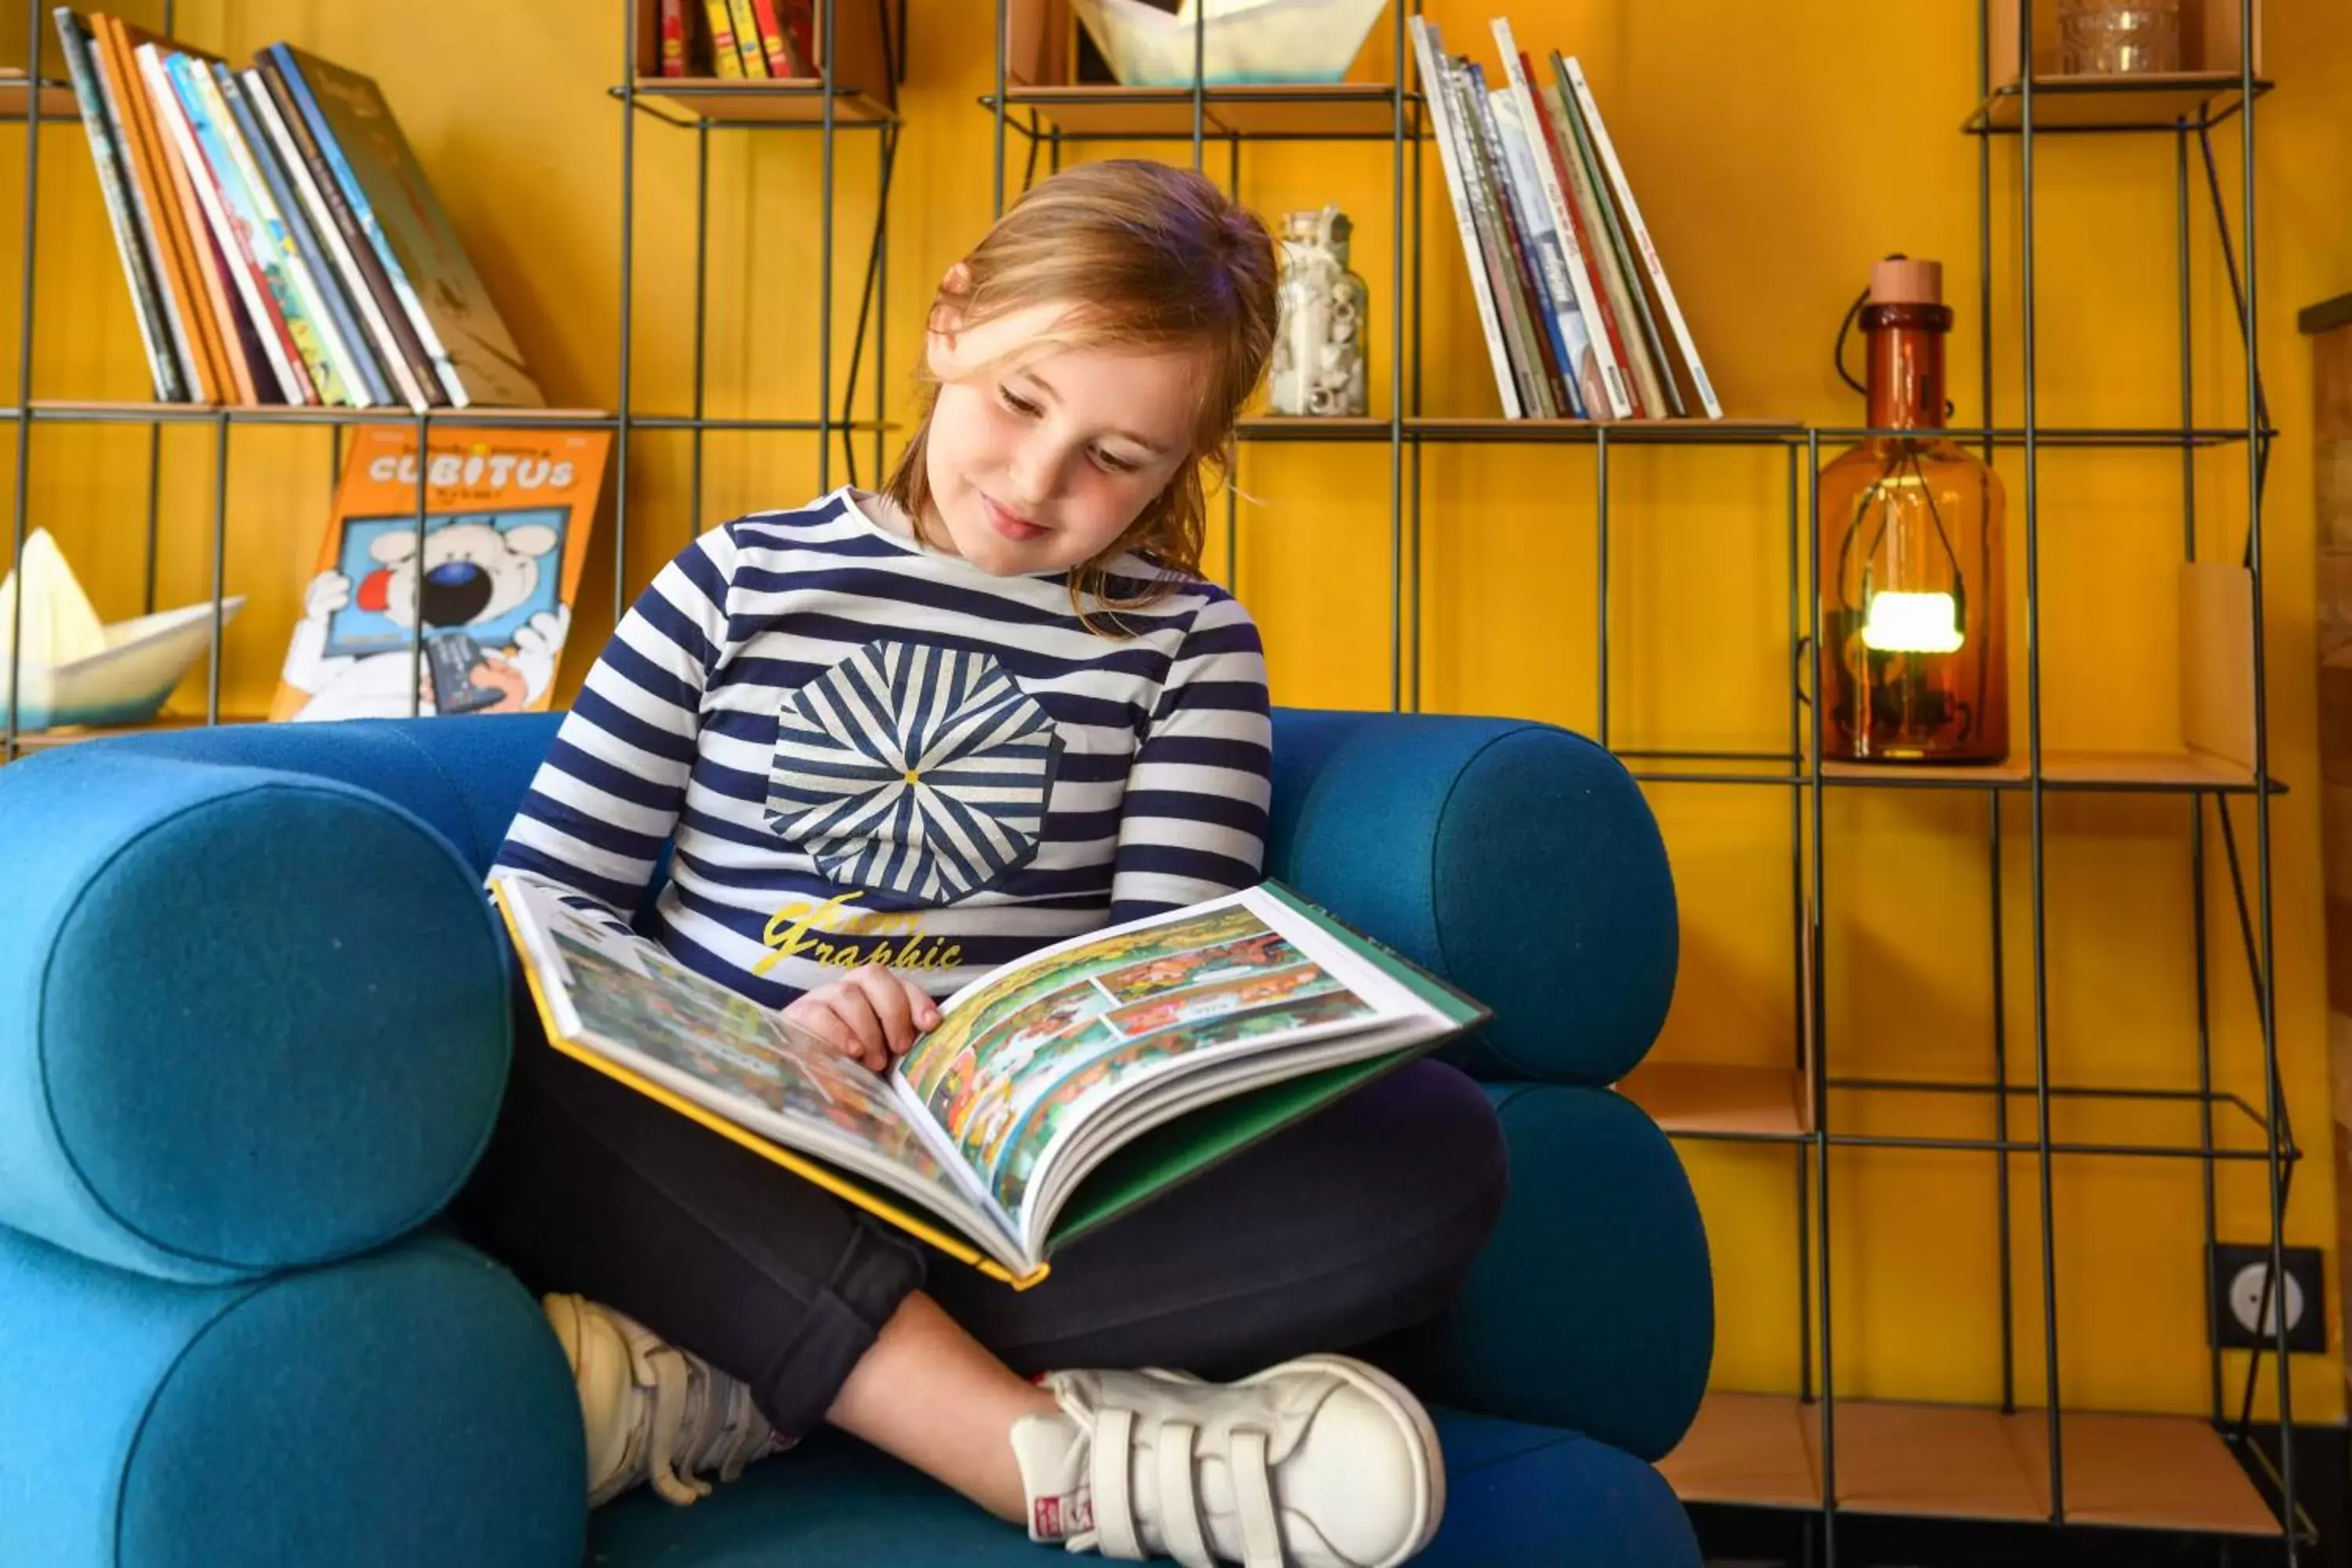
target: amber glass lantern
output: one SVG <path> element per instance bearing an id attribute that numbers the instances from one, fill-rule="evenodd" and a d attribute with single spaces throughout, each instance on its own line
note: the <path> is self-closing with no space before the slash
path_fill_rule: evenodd
<path id="1" fill-rule="evenodd" d="M 2003 760 L 2008 750 L 2001 483 L 1993 470 L 1944 435 L 1945 343 L 1953 314 L 1940 300 L 1940 265 L 1899 258 L 1876 264 L 1860 320 L 1867 342 L 1867 425 L 1880 432 L 1824 467 L 1819 478 L 1821 635 L 1815 690 L 1824 696 L 1822 744 L 1824 758 L 1857 762 L 1981 763 Z"/>

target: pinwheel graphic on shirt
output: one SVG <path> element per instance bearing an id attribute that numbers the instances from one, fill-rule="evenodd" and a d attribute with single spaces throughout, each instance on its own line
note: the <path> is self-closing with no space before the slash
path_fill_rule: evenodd
<path id="1" fill-rule="evenodd" d="M 812 855 L 820 872 L 839 885 L 887 891 L 927 903 L 950 903 L 1034 857 L 1062 744 L 1053 721 L 988 654 L 896 642 L 866 645 L 787 698 L 780 713 L 767 798 L 767 820 L 777 832 Z"/>

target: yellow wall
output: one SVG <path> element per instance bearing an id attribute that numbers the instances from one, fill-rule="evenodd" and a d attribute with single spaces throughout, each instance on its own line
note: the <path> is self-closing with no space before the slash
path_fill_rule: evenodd
<path id="1" fill-rule="evenodd" d="M 1942 258 L 1959 317 L 1951 378 L 1963 421 L 1979 417 L 1975 142 L 1957 133 L 1972 97 L 1974 5 L 1516 0 L 1521 43 L 1582 56 L 1726 404 L 1734 416 L 1858 421 L 1829 366 L 1829 342 L 1872 257 L 1895 249 Z M 617 6 L 574 0 L 389 6 L 311 0 L 189 0 L 182 34 L 233 57 L 288 37 L 376 74 L 552 398 L 605 407 L 615 398 L 619 142 Z M 2267 58 L 2284 86 L 2260 110 L 2262 345 L 2279 439 L 2268 511 L 2273 735 L 2280 1012 L 2287 1088 L 2310 1161 L 2294 1204 L 2292 1239 L 2330 1242 L 2314 735 L 2309 374 L 2292 310 L 2352 286 L 2352 26 L 2328 0 L 2272 0 Z M 1785 466 L 1779 453 L 1624 452 L 1613 470 L 1612 739 L 1622 745 L 1771 746 L 1785 737 Z M 1586 450 L 1431 449 L 1421 563 L 1427 706 L 1594 723 L 1593 461 Z M 1829 1018 L 1840 1072 L 1980 1077 L 1989 1063 L 1989 920 L 1981 797 L 1847 792 L 1829 803 Z M 2053 800 L 2048 816 L 2052 1070 L 2057 1080 L 2193 1084 L 2186 807 L 2171 797 Z M 2158 749 L 2173 745 L 2179 464 L 2173 456 L 2048 454 L 2042 466 L 2046 733 L 2052 745 Z M 1992 1167 L 1985 1155 L 1841 1153 L 1834 1202 L 1839 1386 L 1850 1393 L 1979 1400 L 1999 1396 Z M 2040 162 L 2041 415 L 2055 424 L 2177 420 L 2170 139 L 2048 141 Z M 2055 1186 L 2065 1398 L 2087 1405 L 2195 1411 L 2205 1400 L 2198 1180 L 2190 1163 L 2066 1161 Z M 1239 587 L 1265 626 L 1279 700 L 1297 705 L 1384 705 L 1389 569 L 1382 448 L 1255 448 L 1243 468 Z M 1788 800 L 1780 793 L 1654 789 L 1683 895 L 1685 967 L 1662 1053 L 1675 1059 L 1782 1062 L 1791 1043 Z M 718 133 L 710 139 L 711 411 L 807 415 L 814 371 L 814 139 Z M 913 0 L 912 78 L 892 218 L 889 366 L 901 394 L 929 284 L 988 218 L 988 11 L 982 0 Z M 1785 1150 L 1686 1147 L 1716 1250 L 1723 1386 L 1793 1388 L 1797 1337 L 1792 1159 Z M 250 429 L 235 435 L 226 580 L 253 602 L 228 638 L 229 708 L 264 706 L 332 481 L 326 434 Z M 145 396 L 136 338 L 79 132 L 45 134 L 36 392 L 47 396 Z M 112 616 L 138 606 L 147 436 L 47 426 L 35 449 L 32 501 Z M 651 435 L 634 450 L 627 582 L 636 585 L 698 525 L 812 494 L 818 477 L 807 437 L 713 436 L 703 516 L 685 516 L 687 437 Z M 681 411 L 688 402 L 695 136 L 640 121 L 637 405 Z M 1385 147 L 1250 148 L 1244 195 L 1269 213 L 1338 199 L 1359 221 L 1358 261 L 1375 299 L 1373 407 L 1385 410 L 1393 353 Z M 1494 396 L 1437 164 L 1424 154 L 1425 405 L 1432 413 L 1491 413 Z M 200 598 L 209 579 L 210 432 L 167 436 L 162 602 Z M 2201 420 L 2242 417 L 2225 288 L 2200 208 L 2193 287 Z M 1998 418 L 2018 418 L 2014 142 L 1995 156 Z M 2247 986 L 2228 922 L 2210 923 L 2223 1084 L 2260 1102 Z M 2031 1073 L 2024 806 L 2007 816 L 2011 1062 Z M 2015 1163 L 2021 1394 L 2041 1390 L 2033 1163 Z M 844 142 L 837 351 L 845 365 L 876 144 Z M 2222 451 L 2197 469 L 2209 553 L 2233 556 L 2244 525 L 2242 456 Z M 2342 1418 L 2341 1347 L 2299 1370 L 2297 1416 Z M 2263 1235 L 2260 1178 L 2238 1166 L 2221 1181 L 2224 1237 Z M 600 563 L 584 589 L 572 676 L 609 626 L 612 574 Z M 2064 1119 L 2061 1135 L 2182 1138 L 2187 1120 Z M 1486 6 L 1440 2 L 1452 46 L 1492 60 Z M 1916 1106 L 1870 1108 L 1874 1129 L 1985 1131 Z M 22 141 L 0 142 L 0 212 L 18 210 Z M 17 249 L 0 254 L 0 301 L 16 299 Z M 1384 24 L 1359 74 L 1387 75 Z M 0 7 L 0 38 L 22 37 L 22 5 Z M 2235 132 L 2217 143 L 2234 200 Z"/>

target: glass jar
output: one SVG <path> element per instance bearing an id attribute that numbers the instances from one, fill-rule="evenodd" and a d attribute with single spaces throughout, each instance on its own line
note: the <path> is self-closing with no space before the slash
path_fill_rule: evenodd
<path id="1" fill-rule="evenodd" d="M 2059 17 L 2063 72 L 2069 75 L 2135 75 L 2179 71 L 2180 68 L 2180 30 L 2179 0 L 2060 0 Z"/>
<path id="2" fill-rule="evenodd" d="M 1278 291 L 1279 322 L 1269 375 L 1269 411 L 1277 415 L 1321 416 L 1364 416 L 1368 411 L 1367 375 L 1363 337 L 1368 316 L 1368 286 L 1349 266 L 1350 222 L 1335 205 L 1318 210 L 1286 214 L 1279 235 L 1285 267 Z"/>
<path id="3" fill-rule="evenodd" d="M 1878 263 L 1861 321 L 1868 344 L 1868 426 L 1881 432 L 1824 466 L 1819 478 L 1821 620 L 1814 691 L 1822 701 L 1822 749 L 1824 759 L 1866 762 L 1982 763 L 2004 760 L 2008 752 L 2002 486 L 1998 474 L 1944 434 L 1944 345 L 1953 314 L 1940 300 L 1939 264 L 1898 260 Z"/>

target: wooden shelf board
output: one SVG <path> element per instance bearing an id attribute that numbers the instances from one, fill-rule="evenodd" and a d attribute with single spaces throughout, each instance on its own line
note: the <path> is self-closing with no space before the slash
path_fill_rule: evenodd
<path id="1" fill-rule="evenodd" d="M 2046 1419 L 2038 1410 L 2005 1415 L 1990 1408 L 1840 1399 L 1834 1405 L 1839 1507 L 1861 1514 L 2034 1522 L 2051 1515 Z M 2253 1537 L 2280 1536 L 2277 1520 L 2211 1424 L 2195 1417 L 2063 1412 L 2066 1518 L 2069 1522 Z M 1711 1392 L 1690 1432 L 1658 1468 L 1685 1501 L 1811 1510 L 1822 1505 L 1820 1407 L 1783 1395 Z"/>
<path id="2" fill-rule="evenodd" d="M 2042 772 L 2046 786 L 2063 789 L 2252 789 L 2252 770 L 2209 753 L 2188 750 L 2172 752 L 2120 752 L 2044 750 Z M 1843 783 L 1938 784 L 1958 786 L 2024 787 L 2028 782 L 2028 761 L 2015 751 L 2006 762 L 1983 765 L 1827 763 L 1824 776 Z"/>
<path id="3" fill-rule="evenodd" d="M 2084 129 L 2170 125 L 2178 118 L 2197 125 L 2210 106 L 2234 107 L 2242 84 L 2239 71 L 2233 70 L 2158 73 L 2129 77 L 2037 75 L 2033 81 L 2036 129 Z M 2014 83 L 1993 91 L 1971 120 L 1969 129 L 2017 130 L 2022 122 L 2023 91 Z M 2253 90 L 2258 97 L 2271 84 L 2257 78 Z"/>
<path id="4" fill-rule="evenodd" d="M 31 403 L 35 419 L 80 417 L 98 422 L 131 423 L 204 423 L 225 414 L 233 424 L 362 425 L 414 426 L 417 414 L 405 406 L 354 407 L 266 404 L 219 404 L 37 398 Z M 597 409 L 488 406 L 469 408 L 436 406 L 428 411 L 428 422 L 436 428 L 470 425 L 562 425 L 593 428 L 617 423 L 613 413 Z"/>
<path id="5" fill-rule="evenodd" d="M 824 118 L 824 87 L 821 79 L 740 80 L 730 79 L 673 78 L 656 75 L 636 77 L 634 86 L 638 100 L 663 104 L 687 119 L 733 124 L 782 123 L 821 125 Z M 891 110 L 858 91 L 836 86 L 834 95 L 835 123 L 882 123 L 895 119 Z"/>
<path id="6" fill-rule="evenodd" d="M 1604 427 L 1612 445 L 1769 445 L 1801 439 L 1805 427 L 1792 423 L 1752 420 L 1652 419 L 1612 422 L 1604 426 L 1580 419 L 1508 419 L 1494 416 L 1413 416 L 1402 421 L 1407 438 L 1429 442 L 1593 445 Z M 1391 425 L 1386 415 L 1329 417 L 1262 415 L 1243 419 L 1238 432 L 1245 442 L 1385 442 Z"/>
<path id="7" fill-rule="evenodd" d="M 1203 135 L 1385 140 L 1395 131 L 1393 89 L 1381 84 L 1251 84 L 1209 87 L 1203 95 Z M 1193 94 L 1190 89 L 1086 84 L 1008 87 L 1005 97 L 1008 119 L 1033 109 L 1043 121 L 1066 132 L 1101 137 L 1189 137 L 1193 122 Z M 1407 93 L 1407 135 L 1415 135 L 1420 122 L 1419 96 Z"/>
<path id="8" fill-rule="evenodd" d="M 1811 1118 L 1805 1101 L 1802 1075 L 1795 1069 L 1765 1067 L 1654 1062 L 1643 1065 L 1618 1085 L 1619 1091 L 1642 1108 L 1666 1132 L 1797 1138 L 1810 1131 Z"/>
<path id="9" fill-rule="evenodd" d="M 28 94 L 26 73 L 19 68 L 0 68 L 0 121 L 21 122 L 26 121 Z M 54 121 L 79 121 L 79 107 L 69 83 L 44 80 L 39 89 L 40 117 L 45 123 Z"/>

